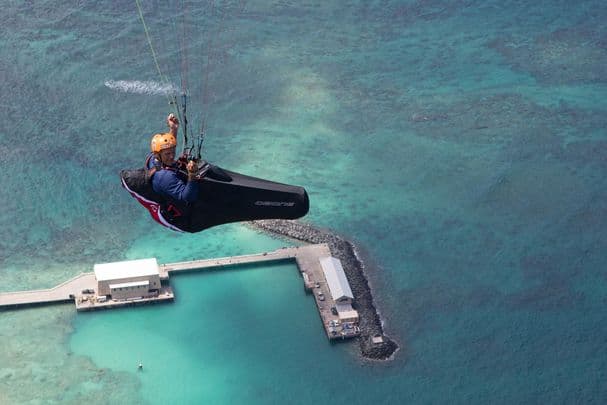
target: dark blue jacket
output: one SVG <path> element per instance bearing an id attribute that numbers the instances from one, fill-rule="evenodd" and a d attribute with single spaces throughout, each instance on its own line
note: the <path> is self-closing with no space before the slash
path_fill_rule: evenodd
<path id="1" fill-rule="evenodd" d="M 169 167 L 164 166 L 152 155 L 147 161 L 147 169 L 151 169 L 152 167 L 156 167 L 156 171 L 152 177 L 152 187 L 155 192 L 175 202 L 182 203 L 194 203 L 198 197 L 199 189 L 199 183 L 196 181 L 187 181 L 187 176 L 178 170 L 176 165 Z"/>

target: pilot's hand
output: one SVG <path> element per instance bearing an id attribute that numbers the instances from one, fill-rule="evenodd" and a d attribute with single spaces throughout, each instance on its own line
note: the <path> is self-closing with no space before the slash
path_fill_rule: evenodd
<path id="1" fill-rule="evenodd" d="M 167 123 L 168 127 L 172 130 L 174 129 L 178 129 L 179 125 L 179 121 L 177 117 L 172 113 L 170 113 L 167 118 Z"/>
<path id="2" fill-rule="evenodd" d="M 187 164 L 186 168 L 188 172 L 188 174 L 196 174 L 198 170 L 198 165 L 196 161 L 190 160 Z"/>

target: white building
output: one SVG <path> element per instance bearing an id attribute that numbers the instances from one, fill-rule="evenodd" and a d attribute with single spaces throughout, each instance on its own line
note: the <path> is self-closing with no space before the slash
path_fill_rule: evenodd
<path id="1" fill-rule="evenodd" d="M 94 264 L 94 271 L 97 282 L 97 296 L 111 296 L 112 299 L 130 299 L 142 297 L 148 297 L 157 295 L 161 286 L 159 270 L 158 264 L 155 258 L 100 264 Z"/>
<path id="2" fill-rule="evenodd" d="M 344 271 L 339 259 L 332 257 L 320 258 L 320 263 L 332 297 L 336 304 L 336 308 L 340 321 L 345 322 L 357 322 L 359 318 L 357 311 L 352 308 L 352 303 L 354 298 Z"/>
<path id="3" fill-rule="evenodd" d="M 339 318 L 341 322 L 359 322 L 359 315 L 357 311 L 353 309 L 351 304 L 336 304 L 336 309 L 338 313 Z"/>

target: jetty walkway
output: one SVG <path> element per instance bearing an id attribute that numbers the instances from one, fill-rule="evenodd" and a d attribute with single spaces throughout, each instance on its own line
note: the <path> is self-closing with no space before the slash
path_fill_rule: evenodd
<path id="1" fill-rule="evenodd" d="M 273 251 L 256 254 L 180 262 L 159 265 L 159 273 L 161 280 L 168 281 L 169 275 L 175 273 L 207 270 L 225 267 L 267 262 L 286 261 L 295 261 L 302 277 L 306 291 L 311 292 L 314 298 L 326 333 L 329 339 L 357 336 L 358 330 L 347 330 L 348 334 L 342 333 L 336 333 L 336 326 L 339 322 L 338 314 L 333 310 L 336 304 L 332 297 L 319 260 L 331 256 L 329 245 L 319 244 L 290 247 L 286 247 Z M 29 306 L 58 303 L 75 303 L 78 311 L 85 311 L 167 301 L 171 301 L 175 298 L 171 286 L 163 285 L 159 290 L 158 295 L 151 297 L 138 297 L 134 299 L 117 300 L 105 297 L 98 297 L 96 291 L 98 287 L 94 272 L 80 274 L 54 288 L 38 290 L 0 293 L 0 310 Z"/>
<path id="2" fill-rule="evenodd" d="M 76 296 L 82 294 L 83 290 L 91 289 L 95 287 L 96 283 L 94 272 L 82 273 L 52 288 L 48 289 L 35 290 L 14 292 L 0 293 L 0 308 L 13 308 L 23 306 L 46 304 L 69 302 L 73 302 Z"/>
<path id="3" fill-rule="evenodd" d="M 160 264 L 159 269 L 161 279 L 168 280 L 169 274 L 178 272 L 211 269 L 221 267 L 251 264 L 256 263 L 289 260 L 295 260 L 301 272 L 315 272 L 314 264 L 318 263 L 318 258 L 332 255 L 326 243 L 296 247 L 287 247 L 273 251 L 256 254 L 190 261 L 166 264 Z M 80 274 L 52 288 L 46 289 L 12 292 L 0 293 L 0 309 L 13 308 L 36 305 L 73 302 L 79 297 L 94 294 L 97 286 L 94 271 Z M 307 276 L 303 278 L 308 280 L 312 277 Z"/>
<path id="4" fill-rule="evenodd" d="M 219 258 L 196 260 L 160 265 L 160 275 L 161 279 L 166 279 L 171 274 L 183 271 L 199 270 L 230 266 L 250 264 L 264 262 L 291 260 L 295 260 L 302 272 L 308 269 L 311 263 L 315 262 L 321 257 L 332 256 L 327 244 L 316 244 L 294 247 L 286 247 L 273 251 L 256 254 Z"/>

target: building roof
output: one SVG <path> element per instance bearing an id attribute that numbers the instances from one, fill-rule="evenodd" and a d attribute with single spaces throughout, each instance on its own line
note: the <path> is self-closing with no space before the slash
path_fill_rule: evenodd
<path id="1" fill-rule="evenodd" d="M 326 257 L 319 260 L 329 287 L 329 289 L 334 300 L 338 300 L 345 297 L 352 299 L 354 298 L 347 279 L 340 261 L 339 259 L 332 257 Z"/>
<path id="2" fill-rule="evenodd" d="M 336 309 L 338 313 L 338 315 L 341 320 L 346 319 L 358 319 L 359 317 L 358 311 L 354 310 L 350 304 L 336 303 Z"/>
<path id="3" fill-rule="evenodd" d="M 339 319 L 342 320 L 351 320 L 358 321 L 359 319 L 359 315 L 357 311 L 352 309 L 353 310 L 342 312 L 338 312 Z"/>
<path id="4" fill-rule="evenodd" d="M 97 281 L 119 280 L 134 277 L 151 276 L 155 276 L 159 275 L 159 267 L 156 258 L 152 258 L 148 259 L 144 259 L 118 262 L 98 264 L 94 264 L 94 270 Z"/>

